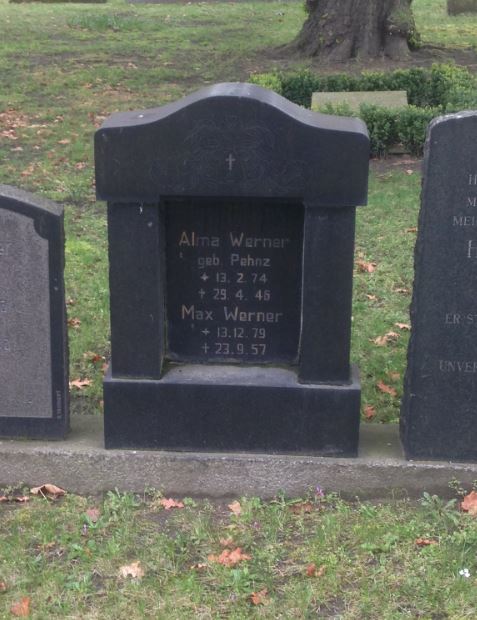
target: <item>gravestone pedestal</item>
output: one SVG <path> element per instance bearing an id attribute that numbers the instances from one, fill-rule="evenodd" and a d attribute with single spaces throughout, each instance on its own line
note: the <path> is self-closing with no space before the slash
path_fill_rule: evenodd
<path id="1" fill-rule="evenodd" d="M 299 452 L 353 456 L 357 452 L 360 390 L 357 372 L 349 363 L 355 206 L 366 201 L 369 144 L 365 127 L 359 120 L 328 117 L 306 111 L 270 92 L 245 83 L 213 86 L 174 104 L 155 110 L 113 115 L 96 134 L 96 172 L 98 197 L 108 200 L 112 360 L 104 385 L 106 447 Z"/>

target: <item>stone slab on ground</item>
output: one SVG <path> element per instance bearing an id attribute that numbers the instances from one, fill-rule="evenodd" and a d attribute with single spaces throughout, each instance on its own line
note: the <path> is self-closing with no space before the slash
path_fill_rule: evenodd
<path id="1" fill-rule="evenodd" d="M 4 440 L 0 442 L 0 487 L 21 483 L 32 486 L 50 482 L 77 494 L 95 494 L 116 488 L 121 491 L 143 492 L 146 487 L 156 488 L 168 495 L 218 498 L 245 495 L 270 498 L 281 491 L 290 497 L 300 496 L 319 485 L 327 491 L 337 491 L 347 498 L 358 496 L 363 499 L 373 499 L 408 496 L 420 497 L 424 491 L 445 496 L 451 494 L 449 482 L 455 478 L 468 487 L 477 477 L 477 464 L 405 461 L 399 441 L 397 425 L 363 425 L 361 432 L 359 458 L 341 458 L 255 454 L 249 453 L 209 453 L 121 450 L 104 450 L 102 418 L 91 416 L 73 416 L 71 423 L 72 431 L 66 441 L 42 441 Z"/>
<path id="2" fill-rule="evenodd" d="M 477 13 L 477 0 L 448 0 L 447 4 L 448 14 L 451 15 L 456 15 L 464 13 Z"/>
<path id="3" fill-rule="evenodd" d="M 374 105 L 391 109 L 406 107 L 408 106 L 407 91 L 341 91 L 339 92 L 313 92 L 312 99 L 311 110 L 318 111 L 323 106 L 329 104 L 336 106 L 346 104 L 351 111 L 359 112 L 361 104 Z"/>

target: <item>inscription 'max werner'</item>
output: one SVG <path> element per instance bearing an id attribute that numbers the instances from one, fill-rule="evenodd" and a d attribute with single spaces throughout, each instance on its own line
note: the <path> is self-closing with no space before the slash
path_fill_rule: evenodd
<path id="1" fill-rule="evenodd" d="M 0 213 L 0 417 L 52 417 L 51 352 L 48 267 L 49 258 L 48 241 L 40 236 L 35 229 L 33 220 L 24 215 L 6 210 Z"/>
<path id="2" fill-rule="evenodd" d="M 176 204 L 168 206 L 166 220 L 168 337 L 168 356 L 174 360 L 263 363 L 272 361 L 293 362 L 297 360 L 300 325 L 301 265 L 303 230 L 303 208 L 293 205 L 212 204 Z"/>

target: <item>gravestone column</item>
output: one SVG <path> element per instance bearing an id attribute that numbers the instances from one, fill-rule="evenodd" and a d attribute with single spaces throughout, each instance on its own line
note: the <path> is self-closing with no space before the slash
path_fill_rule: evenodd
<path id="1" fill-rule="evenodd" d="M 412 328 L 408 352 L 408 363 L 401 417 L 401 437 L 407 458 L 477 460 L 477 164 L 477 112 L 464 112 L 435 119 L 429 126 L 425 150 L 423 184 L 418 234 L 415 253 L 415 276 L 411 316 Z"/>

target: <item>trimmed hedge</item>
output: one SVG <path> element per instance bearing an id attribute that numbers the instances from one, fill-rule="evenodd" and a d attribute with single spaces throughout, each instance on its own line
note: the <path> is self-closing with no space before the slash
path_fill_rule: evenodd
<path id="1" fill-rule="evenodd" d="M 428 123 L 435 117 L 442 114 L 467 109 L 477 108 L 477 79 L 466 68 L 447 64 L 433 65 L 430 69 L 422 68 L 403 69 L 390 72 L 364 72 L 357 77 L 344 74 L 321 76 L 306 70 L 294 74 L 278 73 L 261 74 L 251 76 L 251 82 L 275 91 L 299 105 L 310 107 L 312 92 L 406 90 L 410 107 L 393 110 L 377 106 L 361 105 L 359 114 L 352 113 L 347 106 L 336 106 L 326 105 L 320 108 L 321 112 L 340 115 L 358 116 L 366 122 L 370 134 L 372 155 L 383 155 L 388 151 L 390 146 L 400 143 L 412 154 L 422 154 Z"/>

